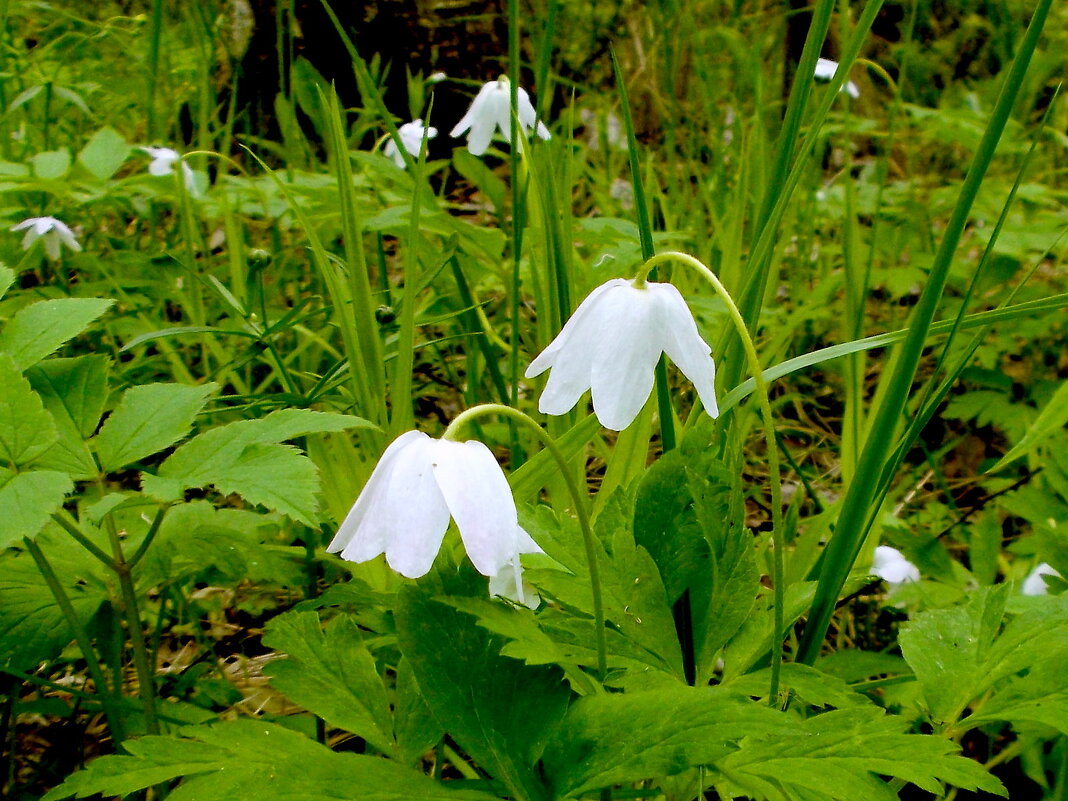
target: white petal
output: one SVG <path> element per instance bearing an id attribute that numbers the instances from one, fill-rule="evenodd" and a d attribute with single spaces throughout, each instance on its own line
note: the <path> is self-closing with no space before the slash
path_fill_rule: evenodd
<path id="1" fill-rule="evenodd" d="M 497 81 L 491 81 L 483 85 L 473 100 L 468 110 L 464 116 L 450 132 L 450 136 L 459 137 L 467 130 L 472 127 L 477 120 L 485 117 L 485 102 L 488 97 L 496 88 Z"/>
<path id="2" fill-rule="evenodd" d="M 75 238 L 72 231 L 64 224 L 57 221 L 55 232 L 60 242 L 75 252 L 81 251 L 81 247 Z"/>
<path id="3" fill-rule="evenodd" d="M 859 89 L 855 83 L 851 81 L 847 81 L 841 90 L 844 91 L 854 99 L 859 98 L 860 94 Z"/>
<path id="4" fill-rule="evenodd" d="M 398 167 L 403 168 L 405 167 L 405 162 L 397 147 L 395 142 L 390 138 L 383 147 L 383 154 L 391 159 Z"/>
<path id="5" fill-rule="evenodd" d="M 45 250 L 48 258 L 54 261 L 59 259 L 61 251 L 59 235 L 57 231 L 49 231 L 43 238 Z"/>
<path id="6" fill-rule="evenodd" d="M 818 58 L 814 70 L 814 78 L 821 80 L 829 81 L 833 78 L 838 66 L 838 62 L 824 58 Z"/>
<path id="7" fill-rule="evenodd" d="M 24 236 L 21 245 L 23 250 L 28 250 L 39 237 L 35 229 L 29 227 Z"/>
<path id="8" fill-rule="evenodd" d="M 37 218 L 29 218 L 18 223 L 10 228 L 11 231 L 19 231 L 35 227 Z"/>
<path id="9" fill-rule="evenodd" d="M 709 346 L 701 337 L 693 317 L 681 294 L 671 283 L 648 283 L 647 288 L 657 301 L 660 318 L 661 344 L 664 351 L 672 361 L 693 384 L 708 414 L 714 418 L 718 416 L 718 406 L 715 393 L 715 367 Z"/>
<path id="10" fill-rule="evenodd" d="M 873 562 L 872 573 L 885 581 L 892 586 L 907 582 L 919 581 L 920 575 L 918 568 L 904 557 L 901 552 L 891 546 L 878 546 L 875 550 Z"/>
<path id="11" fill-rule="evenodd" d="M 659 318 L 655 296 L 644 289 L 638 289 L 629 284 L 607 294 L 596 310 L 602 323 L 597 340 L 597 353 L 592 366 L 591 385 L 594 410 L 602 426 L 620 432 L 631 423 L 648 399 L 654 383 L 654 368 L 661 354 L 660 335 L 657 329 Z"/>
<path id="12" fill-rule="evenodd" d="M 489 449 L 479 441 L 458 442 L 447 440 L 433 442 L 432 463 L 434 475 L 449 511 L 455 519 L 468 556 L 482 575 L 492 576 L 517 557 L 519 549 L 519 529 L 515 504 L 504 473 Z"/>
<path id="13" fill-rule="evenodd" d="M 1060 577 L 1061 575 L 1057 570 L 1047 563 L 1041 563 L 1032 570 L 1025 579 L 1022 585 L 1021 590 L 1022 594 L 1030 596 L 1044 595 L 1048 593 L 1048 587 L 1043 576 L 1055 576 Z"/>
<path id="14" fill-rule="evenodd" d="M 546 140 L 550 138 L 549 132 L 545 125 L 536 117 L 536 112 L 527 92 L 520 87 L 517 94 L 517 106 L 518 118 L 526 133 L 529 134 L 532 129 L 536 129 L 537 135 L 541 138 Z"/>
<path id="15" fill-rule="evenodd" d="M 362 523 L 383 487 L 388 483 L 386 479 L 393 471 L 398 454 L 414 441 L 421 439 L 429 439 L 428 435 L 419 431 L 409 431 L 400 435 L 386 448 L 355 502 L 326 550 L 331 553 L 345 550 L 360 531 Z M 368 559 L 384 551 L 385 541 L 380 535 L 381 531 L 377 530 L 373 533 L 383 542 Z M 360 535 L 365 541 L 371 539 L 369 531 Z"/>
<path id="16" fill-rule="evenodd" d="M 554 365 L 557 355 L 566 345 L 574 331 L 581 321 L 597 303 L 597 299 L 606 292 L 614 287 L 629 283 L 626 279 L 618 278 L 609 281 L 595 288 L 579 305 L 556 337 L 533 361 L 525 372 L 525 377 L 530 378 L 535 377 Z"/>
<path id="17" fill-rule="evenodd" d="M 34 218 L 34 230 L 38 236 L 43 236 L 52 230 L 58 221 L 52 217 L 42 217 L 38 218 Z"/>

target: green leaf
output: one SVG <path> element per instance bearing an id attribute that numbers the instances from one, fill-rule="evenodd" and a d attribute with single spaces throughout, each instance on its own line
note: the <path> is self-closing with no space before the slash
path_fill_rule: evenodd
<path id="1" fill-rule="evenodd" d="M 792 721 L 781 713 L 722 688 L 698 688 L 683 686 L 626 694 L 597 694 L 573 703 L 546 752 L 544 760 L 547 775 L 552 778 L 556 798 L 573 797 L 598 788 L 679 773 L 692 766 L 713 764 L 735 750 L 735 742 L 749 734 L 778 732 L 790 726 Z"/>
<path id="2" fill-rule="evenodd" d="M 111 178 L 122 165 L 130 154 L 131 147 L 117 131 L 110 127 L 104 127 L 95 133 L 79 153 L 77 159 L 93 176 L 103 181 Z"/>
<path id="3" fill-rule="evenodd" d="M 9 353 L 19 370 L 25 370 L 53 352 L 70 339 L 82 332 L 91 322 L 101 316 L 115 301 L 108 299 L 86 298 L 61 298 L 34 303 L 20 310 L 6 325 L 0 336 L 0 350 Z"/>
<path id="4" fill-rule="evenodd" d="M 85 440 L 96 430 L 107 396 L 107 380 L 108 360 L 105 356 L 87 355 L 71 359 L 49 359 L 28 370 L 25 374 L 33 389 L 37 392 L 56 425 L 59 440 L 37 461 L 38 467 L 63 471 L 78 479 L 89 479 L 97 475 L 97 466 Z"/>
<path id="5" fill-rule="evenodd" d="M 13 270 L 0 262 L 0 297 L 3 297 L 15 280 L 16 276 Z"/>
<path id="6" fill-rule="evenodd" d="M 160 500 L 176 500 L 184 489 L 213 485 L 225 494 L 236 493 L 250 501 L 284 513 L 302 522 L 313 525 L 317 514 L 318 473 L 313 463 L 291 447 L 279 445 L 280 441 L 310 434 L 372 427 L 371 423 L 359 417 L 308 410 L 279 410 L 260 420 L 239 421 L 204 432 L 180 447 L 160 466 L 158 476 L 143 475 L 143 487 Z"/>
<path id="7" fill-rule="evenodd" d="M 44 796 L 44 801 L 96 795 L 122 796 L 181 777 L 185 780 L 167 796 L 172 801 L 230 801 L 253 793 L 259 801 L 312 801 L 317 798 L 347 801 L 497 801 L 497 796 L 474 790 L 456 789 L 385 759 L 349 753 L 337 753 L 289 729 L 256 720 L 239 720 L 208 727 L 188 728 L 183 736 L 149 736 L 123 743 L 129 754 L 100 757 Z"/>
<path id="8" fill-rule="evenodd" d="M 66 474 L 53 471 L 37 470 L 16 474 L 0 469 L 0 508 L 3 514 L 3 524 L 0 528 L 0 549 L 19 542 L 24 537 L 35 537 L 50 519 L 50 515 L 62 506 L 65 495 L 73 490 L 73 483 Z"/>
<path id="9" fill-rule="evenodd" d="M 397 745 L 393 735 L 389 699 L 373 658 L 364 643 L 358 627 L 349 616 L 339 615 L 323 630 L 316 612 L 290 612 L 273 618 L 262 641 L 269 647 L 284 652 L 289 658 L 270 663 L 265 670 L 273 686 L 298 705 L 323 718 L 331 725 L 360 736 L 380 752 L 389 755 L 396 754 Z"/>
<path id="10" fill-rule="evenodd" d="M 71 165 L 71 157 L 70 152 L 66 147 L 58 150 L 41 152 L 33 155 L 30 159 L 35 175 L 39 178 L 46 180 L 57 179 L 66 175 Z"/>
<path id="11" fill-rule="evenodd" d="M 55 658 L 73 638 L 69 623 L 60 609 L 31 556 L 25 551 L 10 549 L 0 552 L 0 665 L 16 670 L 30 670 L 43 661 Z M 107 597 L 106 581 L 102 574 L 103 566 L 82 547 L 54 525 L 50 525 L 36 537 L 36 542 L 53 567 L 71 602 L 77 617 L 83 624 L 87 624 Z"/>
<path id="12" fill-rule="evenodd" d="M 1062 734 L 1068 736 L 1068 686 L 1065 681 L 1065 662 L 1061 659 L 1046 659 L 1024 675 L 1011 679 L 1005 688 L 995 694 L 979 707 L 978 712 L 963 720 L 964 725 L 971 727 L 994 721 L 1008 721 L 1014 724 L 1025 723 L 1039 723 L 1058 730 Z"/>
<path id="13" fill-rule="evenodd" d="M 479 627 L 470 616 L 444 605 L 432 597 L 440 594 L 467 596 L 486 593 L 485 579 L 469 570 L 434 573 L 402 588 L 396 613 L 397 636 L 403 655 L 410 663 L 423 696 L 440 724 L 481 768 L 506 785 L 510 793 L 520 799 L 539 801 L 548 795 L 533 769 L 545 746 L 549 733 L 563 715 L 570 695 L 557 669 L 531 667 L 499 655 L 504 641 Z"/>
<path id="14" fill-rule="evenodd" d="M 739 749 L 715 764 L 715 768 L 747 794 L 775 801 L 792 801 L 797 798 L 832 801 L 871 799 L 875 801 L 895 801 L 899 795 L 879 775 L 900 779 L 941 797 L 941 781 L 969 790 L 979 789 L 1007 798 L 1003 785 L 979 764 L 955 754 L 958 746 L 938 736 L 900 733 L 908 722 L 899 716 L 888 715 L 878 708 L 858 708 L 825 713 L 805 720 L 794 719 L 787 728 L 753 733 L 741 740 Z"/>
<path id="15" fill-rule="evenodd" d="M 1046 669 L 1060 670 L 1063 684 L 1063 665 L 1068 658 L 1068 595 L 1049 596 L 1012 619 L 999 635 L 1009 584 L 992 588 L 983 588 L 973 594 L 967 605 L 948 609 L 932 610 L 917 616 L 900 634 L 902 652 L 921 684 L 929 713 L 936 722 L 954 724 L 968 705 L 992 689 L 1008 694 L 992 706 L 996 717 L 999 703 L 1022 712 L 1029 700 L 1028 691 L 1040 697 L 1046 693 Z M 1028 682 L 1014 676 L 1027 673 L 1037 675 Z M 978 711 L 985 716 L 988 708 L 984 705 Z"/>
<path id="16" fill-rule="evenodd" d="M 125 392 L 120 403 L 93 440 L 102 468 L 106 471 L 113 471 L 168 447 L 188 433 L 197 414 L 218 387 L 214 382 L 198 386 L 189 386 L 177 384 L 155 384 L 133 387 Z"/>
<path id="17" fill-rule="evenodd" d="M 21 374 L 9 355 L 0 352 L 0 462 L 17 467 L 30 463 L 50 448 L 58 437 L 55 421 L 44 407 L 41 399 L 32 389 L 28 381 Z"/>
<path id="18" fill-rule="evenodd" d="M 1020 457 L 1036 449 L 1052 436 L 1061 432 L 1068 421 L 1068 381 L 1062 383 L 1048 403 L 1044 406 L 1031 426 L 1020 441 L 987 472 L 995 472 Z"/>

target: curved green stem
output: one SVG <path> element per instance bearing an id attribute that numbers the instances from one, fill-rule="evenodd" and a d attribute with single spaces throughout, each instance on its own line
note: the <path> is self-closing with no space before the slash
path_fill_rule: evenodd
<path id="1" fill-rule="evenodd" d="M 785 627 L 784 612 L 784 551 L 782 507 L 781 473 L 767 383 L 751 336 L 738 308 L 727 290 L 715 274 L 699 260 L 685 253 L 668 251 L 649 258 L 639 269 L 634 281 L 644 281 L 649 272 L 662 262 L 675 261 L 696 270 L 711 284 L 726 306 L 730 317 L 742 343 L 755 385 L 755 393 L 763 419 L 771 486 L 774 604 L 774 623 L 770 699 L 772 705 L 777 704 L 782 660 L 782 639 Z"/>
<path id="2" fill-rule="evenodd" d="M 512 419 L 524 425 L 538 436 L 559 466 L 561 476 L 572 499 L 582 533 L 593 598 L 595 628 L 596 632 L 597 664 L 599 678 L 603 681 L 607 672 L 607 650 L 603 599 L 596 554 L 595 540 L 588 511 L 586 507 L 587 498 L 581 494 L 569 467 L 567 460 L 552 436 L 525 413 L 501 404 L 483 404 L 464 411 L 454 419 L 443 434 L 442 439 L 458 440 L 463 426 L 478 417 L 496 414 Z"/>

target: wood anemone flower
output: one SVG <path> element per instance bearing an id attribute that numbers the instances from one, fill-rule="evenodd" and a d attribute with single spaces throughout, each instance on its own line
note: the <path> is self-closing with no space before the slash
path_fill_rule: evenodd
<path id="1" fill-rule="evenodd" d="M 828 81 L 832 80 L 839 66 L 839 62 L 824 58 L 818 58 L 816 64 L 814 72 L 814 76 L 817 80 L 824 81 Z M 851 97 L 855 99 L 859 98 L 860 94 L 858 86 L 852 81 L 847 81 L 842 87 L 840 91 L 844 91 Z"/>
<path id="2" fill-rule="evenodd" d="M 892 590 L 903 584 L 909 582 L 916 582 L 920 580 L 920 573 L 918 568 L 904 557 L 900 551 L 890 546 L 878 546 L 875 550 L 871 574 L 885 580 Z"/>
<path id="3" fill-rule="evenodd" d="M 43 243 L 48 258 L 54 261 L 59 260 L 61 253 L 61 244 L 76 252 L 82 249 L 68 226 L 60 220 L 50 216 L 29 218 L 13 226 L 10 230 L 15 231 L 26 230 L 22 243 L 23 250 L 28 250 L 36 240 L 41 239 Z"/>
<path id="4" fill-rule="evenodd" d="M 365 562 L 384 553 L 390 568 L 411 579 L 427 574 L 440 549 L 450 518 L 455 519 L 464 547 L 476 570 L 492 578 L 505 568 L 511 570 L 521 592 L 519 554 L 540 552 L 540 548 L 518 524 L 515 502 L 502 469 L 489 449 L 482 442 L 435 439 L 420 431 L 409 431 L 396 438 L 386 449 L 368 481 L 327 549 L 350 561 Z"/>
<path id="5" fill-rule="evenodd" d="M 425 133 L 427 140 L 435 138 L 438 132 L 434 127 L 424 127 L 422 118 L 399 126 L 398 132 L 405 149 L 412 157 L 418 159 Z M 383 147 L 383 154 L 392 159 L 397 166 L 403 169 L 405 165 L 405 161 L 394 140 L 390 138 Z"/>
<path id="6" fill-rule="evenodd" d="M 1061 574 L 1050 564 L 1043 562 L 1036 566 L 1028 575 L 1024 580 L 1021 587 L 1021 594 L 1029 596 L 1036 596 L 1048 594 L 1048 586 L 1044 576 L 1061 577 Z"/>
<path id="7" fill-rule="evenodd" d="M 449 134 L 455 138 L 468 132 L 468 151 L 477 156 L 485 153 L 497 129 L 506 141 L 511 142 L 510 105 L 510 84 L 506 76 L 502 76 L 497 80 L 486 83 L 474 98 L 467 112 Z M 550 132 L 538 118 L 528 95 L 520 86 L 517 90 L 517 113 L 519 125 L 528 136 L 532 130 L 543 140 L 551 139 Z"/>
<path id="8" fill-rule="evenodd" d="M 148 168 L 149 173 L 154 176 L 173 175 L 175 163 L 180 163 L 184 184 L 189 194 L 196 194 L 195 178 L 191 168 L 186 162 L 181 160 L 181 154 L 174 149 L 162 147 L 140 147 L 151 159 Z"/>
<path id="9" fill-rule="evenodd" d="M 588 295 L 547 348 L 531 364 L 525 374 L 529 379 L 553 368 L 539 402 L 539 410 L 544 414 L 561 415 L 573 408 L 586 390 L 590 388 L 594 411 L 603 427 L 619 431 L 630 425 L 648 399 L 654 383 L 654 368 L 664 352 L 692 383 L 710 416 L 719 415 L 714 386 L 715 368 L 709 345 L 700 337 L 695 321 L 679 291 L 670 283 L 636 282 L 620 278 L 607 281 Z"/>

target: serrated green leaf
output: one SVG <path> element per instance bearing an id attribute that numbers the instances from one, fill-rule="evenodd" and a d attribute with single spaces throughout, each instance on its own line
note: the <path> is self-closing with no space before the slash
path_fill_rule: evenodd
<path id="1" fill-rule="evenodd" d="M 197 414 L 218 387 L 214 382 L 198 386 L 189 386 L 177 384 L 155 384 L 133 387 L 125 392 L 119 405 L 107 420 L 93 441 L 102 467 L 106 471 L 113 471 L 168 447 L 188 433 Z"/>
<path id="2" fill-rule="evenodd" d="M 473 790 L 456 789 L 385 759 L 350 753 L 337 753 L 289 729 L 255 720 L 240 720 L 207 727 L 188 728 L 181 736 L 150 736 L 123 743 L 130 756 L 103 756 L 47 794 L 44 801 L 101 794 L 107 796 L 125 795 L 181 777 L 185 780 L 167 796 L 173 801 L 229 801 L 253 793 L 259 801 L 314 801 L 324 799 L 348 801 L 496 801 L 497 796 Z"/>
<path id="3" fill-rule="evenodd" d="M 212 480 L 212 484 L 223 494 L 236 493 L 252 503 L 277 511 L 308 525 L 315 525 L 318 508 L 316 495 L 319 489 L 318 470 L 313 462 L 292 446 L 276 444 L 254 444 L 244 449 L 240 457 Z"/>
<path id="4" fill-rule="evenodd" d="M 13 270 L 0 262 L 0 299 L 4 296 L 10 287 L 14 282 L 16 276 Z"/>
<path id="5" fill-rule="evenodd" d="M 324 719 L 333 726 L 358 735 L 383 754 L 393 755 L 397 752 L 388 697 L 374 660 L 367 648 L 356 624 L 346 615 L 337 616 L 324 631 L 316 612 L 290 612 L 274 618 L 268 625 L 263 644 L 287 654 L 288 659 L 273 661 L 264 669 L 272 685 L 294 702 Z"/>
<path id="6" fill-rule="evenodd" d="M 55 422 L 44 407 L 41 398 L 34 392 L 9 355 L 0 352 L 0 462 L 17 467 L 29 464 L 52 446 L 58 436 Z"/>
<path id="7" fill-rule="evenodd" d="M 112 177 L 130 155 L 131 147 L 119 133 L 110 127 L 104 127 L 96 132 L 78 154 L 77 159 L 93 176 L 101 180 L 106 180 Z"/>
<path id="8" fill-rule="evenodd" d="M 979 707 L 978 711 L 964 720 L 962 724 L 971 727 L 994 721 L 1007 721 L 1014 724 L 1025 723 L 1039 723 L 1058 730 L 1061 734 L 1068 735 L 1068 687 L 1063 659 L 1047 659 L 1026 674 L 1011 680 L 1005 688 L 996 693 Z"/>
<path id="9" fill-rule="evenodd" d="M 70 339 L 82 332 L 91 322 L 101 316 L 115 301 L 108 299 L 86 298 L 62 298 L 36 302 L 20 310 L 6 325 L 0 336 L 0 350 L 9 353 L 19 370 L 25 370 L 53 352 Z"/>
<path id="10" fill-rule="evenodd" d="M 58 440 L 39 460 L 38 467 L 64 471 L 78 479 L 87 479 L 96 476 L 97 466 L 85 440 L 96 430 L 107 396 L 107 372 L 108 360 L 104 356 L 88 355 L 70 359 L 49 359 L 27 370 L 25 375 L 56 423 Z"/>
<path id="11" fill-rule="evenodd" d="M 0 665 L 17 670 L 30 670 L 42 661 L 55 658 L 73 638 L 69 623 L 60 609 L 31 556 L 25 551 L 10 549 L 0 552 Z M 78 618 L 84 625 L 91 619 L 107 596 L 103 567 L 81 546 L 52 524 L 37 536 L 36 542 L 48 559 L 65 589 Z"/>
<path id="12" fill-rule="evenodd" d="M 73 483 L 66 474 L 53 471 L 35 470 L 16 474 L 0 469 L 0 509 L 3 515 L 3 524 L 0 528 L 0 550 L 21 541 L 23 537 L 35 537 L 49 520 L 51 514 L 61 506 L 65 497 L 73 488 Z"/>
<path id="13" fill-rule="evenodd" d="M 515 797 L 536 801 L 547 798 L 547 790 L 533 770 L 550 733 L 564 713 L 570 695 L 557 669 L 531 667 L 499 655 L 504 641 L 476 625 L 472 618 L 433 599 L 439 595 L 467 596 L 486 593 L 485 579 L 469 570 L 451 571 L 447 574 L 436 572 L 401 589 L 396 614 L 397 634 L 402 653 L 410 663 L 423 696 L 443 727 L 485 771 L 503 783 Z"/>
<path id="14" fill-rule="evenodd" d="M 739 748 L 713 766 L 746 793 L 774 801 L 790 801 L 798 797 L 831 801 L 853 801 L 860 798 L 893 801 L 899 796 L 880 776 L 898 778 L 934 794 L 942 795 L 941 781 L 970 790 L 979 789 L 1007 798 L 1003 785 L 979 764 L 955 754 L 957 745 L 937 735 L 901 734 L 908 721 L 873 707 L 828 712 L 808 719 L 795 719 L 789 727 L 755 733 L 740 741 Z"/>

